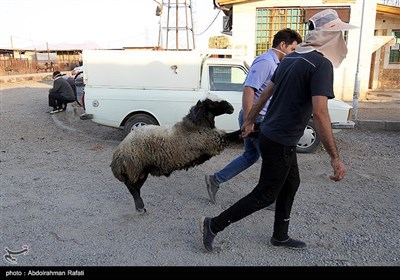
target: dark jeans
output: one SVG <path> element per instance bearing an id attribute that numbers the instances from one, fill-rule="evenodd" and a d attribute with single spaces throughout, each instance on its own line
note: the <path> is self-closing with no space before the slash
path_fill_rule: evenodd
<path id="1" fill-rule="evenodd" d="M 289 238 L 288 233 L 289 222 L 291 210 L 295 195 L 300 184 L 300 179 L 297 161 L 296 147 L 282 145 L 269 139 L 260 132 L 259 136 L 262 164 L 259 181 L 253 191 L 216 217 L 211 220 L 211 229 L 213 233 L 218 233 L 231 224 L 253 213 L 270 205 L 276 200 L 276 205 L 273 237 L 279 240 L 285 240 Z"/>
<path id="2" fill-rule="evenodd" d="M 55 109 L 61 109 L 69 103 L 76 101 L 74 100 L 67 100 L 60 95 L 61 94 L 55 93 L 49 93 L 48 97 L 49 101 L 49 106 L 53 107 Z"/>

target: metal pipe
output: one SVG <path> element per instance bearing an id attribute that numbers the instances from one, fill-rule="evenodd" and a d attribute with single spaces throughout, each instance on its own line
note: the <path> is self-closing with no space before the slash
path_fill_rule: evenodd
<path id="1" fill-rule="evenodd" d="M 353 94 L 353 109 L 352 118 L 353 120 L 357 120 L 358 114 L 358 103 L 359 99 L 360 83 L 359 73 L 360 61 L 361 45 L 362 41 L 363 27 L 365 8 L 365 0 L 363 0 L 362 11 L 361 21 L 360 32 L 359 41 L 358 52 L 357 65 L 355 77 L 354 91 Z"/>

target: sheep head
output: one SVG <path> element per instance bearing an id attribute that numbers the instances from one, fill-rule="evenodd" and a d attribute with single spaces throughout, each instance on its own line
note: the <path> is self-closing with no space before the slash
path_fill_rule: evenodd
<path id="1" fill-rule="evenodd" d="M 227 101 L 222 99 L 212 98 L 209 97 L 203 100 L 199 100 L 196 105 L 191 108 L 189 113 L 187 117 L 196 124 L 200 124 L 202 121 L 206 120 L 209 125 L 213 128 L 215 127 L 215 123 L 214 118 L 217 116 L 224 114 L 232 114 L 234 110 L 233 106 Z"/>

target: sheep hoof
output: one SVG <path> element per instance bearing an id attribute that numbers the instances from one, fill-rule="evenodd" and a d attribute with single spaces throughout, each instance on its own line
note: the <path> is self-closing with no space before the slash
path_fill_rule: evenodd
<path id="1" fill-rule="evenodd" d="M 137 211 L 137 212 L 141 213 L 145 213 L 146 211 L 144 207 L 144 204 L 142 199 L 140 198 L 136 199 L 135 200 L 135 207 Z"/>
<path id="2" fill-rule="evenodd" d="M 144 208 L 136 208 L 137 212 L 141 213 L 142 214 L 146 213 L 146 209 Z"/>

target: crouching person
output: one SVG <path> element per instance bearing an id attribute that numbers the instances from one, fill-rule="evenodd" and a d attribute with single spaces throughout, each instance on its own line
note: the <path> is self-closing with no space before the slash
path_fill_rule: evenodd
<path id="1" fill-rule="evenodd" d="M 75 95 L 73 90 L 70 84 L 66 80 L 62 78 L 60 71 L 55 71 L 52 76 L 53 80 L 53 87 L 49 91 L 48 100 L 49 98 L 49 106 L 53 107 L 53 110 L 48 113 L 52 114 L 60 112 L 65 110 L 68 103 L 75 101 Z"/>

